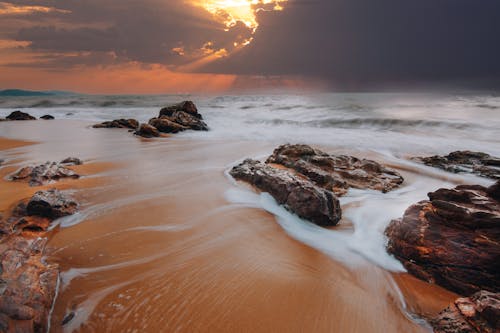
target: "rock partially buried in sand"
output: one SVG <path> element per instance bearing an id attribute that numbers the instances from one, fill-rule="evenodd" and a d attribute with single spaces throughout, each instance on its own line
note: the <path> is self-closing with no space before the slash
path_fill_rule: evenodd
<path id="1" fill-rule="evenodd" d="M 306 145 L 297 144 L 293 145 L 288 144 L 281 146 L 274 150 L 273 154 L 267 159 L 266 163 L 279 164 L 294 170 L 310 179 L 320 186 L 330 190 L 339 195 L 345 194 L 349 188 L 378 190 L 385 193 L 397 187 L 403 183 L 404 179 L 400 174 L 393 170 L 389 169 L 374 161 L 345 155 L 331 155 Z"/>
<path id="2" fill-rule="evenodd" d="M 83 163 L 84 162 L 80 159 L 75 157 L 68 157 L 60 162 L 61 164 L 70 165 L 82 165 Z"/>
<path id="3" fill-rule="evenodd" d="M 175 112 L 179 111 L 187 113 L 199 119 L 202 119 L 202 115 L 198 113 L 198 110 L 195 104 L 191 101 L 185 101 L 165 107 L 160 110 L 159 116 L 172 116 Z"/>
<path id="4" fill-rule="evenodd" d="M 72 170 L 58 163 L 54 162 L 45 162 L 47 163 L 36 166 L 30 166 L 24 167 L 12 175 L 10 176 L 10 180 L 17 181 L 29 181 L 30 186 L 39 186 L 44 184 L 48 182 L 58 180 L 62 178 L 79 178 L 80 176 Z"/>
<path id="5" fill-rule="evenodd" d="M 134 132 L 134 134 L 139 136 L 147 138 L 158 137 L 160 136 L 160 133 L 157 128 L 151 125 L 147 124 L 141 124 L 138 130 Z"/>
<path id="6" fill-rule="evenodd" d="M 161 116 L 160 118 L 153 118 L 149 120 L 149 125 L 153 126 L 154 127 L 159 131 L 165 133 L 176 133 L 187 130 L 190 128 L 185 126 L 184 126 L 169 120 L 169 118 L 165 116 Z"/>
<path id="7" fill-rule="evenodd" d="M 386 230 L 388 241 L 387 250 L 399 259 L 410 273 L 423 280 L 438 284 L 450 290 L 463 295 L 468 295 L 483 289 L 495 292 L 500 292 L 500 200 L 500 184 L 498 183 L 488 188 L 477 185 L 464 185 L 451 189 L 440 189 L 428 195 L 430 200 L 422 201 L 407 209 L 402 219 L 392 221 Z"/>
<path id="8" fill-rule="evenodd" d="M 26 113 L 19 111 L 15 111 L 6 117 L 7 120 L 17 121 L 28 120 L 36 120 L 36 118 Z"/>
<path id="9" fill-rule="evenodd" d="M 412 159 L 421 162 L 427 165 L 445 170 L 449 172 L 458 173 L 470 173 L 494 179 L 500 179 L 500 158 L 494 157 L 482 152 L 462 151 L 456 151 L 444 156 L 437 155 L 428 157 L 417 157 Z"/>
<path id="10" fill-rule="evenodd" d="M 448 308 L 443 311 L 435 318 L 431 322 L 435 333 L 492 333 L 500 331 L 500 293 L 494 293 L 486 291 L 480 291 L 470 297 L 460 298 L 454 301 Z"/>
<path id="11" fill-rule="evenodd" d="M 102 123 L 93 125 L 92 127 L 95 128 L 125 128 L 132 129 L 134 130 L 138 128 L 139 124 L 137 120 L 133 119 L 117 119 L 110 121 L 106 121 Z"/>
<path id="12" fill-rule="evenodd" d="M 78 204 L 62 192 L 56 189 L 51 189 L 46 191 L 39 191 L 34 194 L 26 206 L 26 211 L 28 215 L 46 217 L 50 219 L 56 219 L 65 216 L 74 214 L 77 210 Z"/>
<path id="13" fill-rule="evenodd" d="M 279 204 L 283 204 L 286 208 L 301 217 L 321 226 L 333 226 L 337 224 L 341 217 L 341 213 L 339 201 L 332 192 L 316 186 L 311 182 L 296 176 L 285 170 L 275 168 L 258 161 L 247 159 L 239 165 L 234 167 L 229 173 L 236 179 L 242 180 L 254 185 L 259 189 L 272 195 Z"/>
<path id="14" fill-rule="evenodd" d="M 50 115 L 44 115 L 40 117 L 40 119 L 45 120 L 53 120 L 55 119 L 54 116 Z"/>

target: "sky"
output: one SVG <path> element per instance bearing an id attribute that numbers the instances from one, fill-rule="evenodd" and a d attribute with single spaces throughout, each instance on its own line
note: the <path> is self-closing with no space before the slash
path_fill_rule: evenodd
<path id="1" fill-rule="evenodd" d="M 500 1 L 496 0 L 30 0 L 6 1 L 0 1 L 0 88 L 17 88 L 43 90 L 56 89 L 95 93 L 155 93 L 216 92 L 240 89 L 264 89 L 275 88 L 340 90 L 357 91 L 419 87 L 456 86 L 500 89 Z"/>

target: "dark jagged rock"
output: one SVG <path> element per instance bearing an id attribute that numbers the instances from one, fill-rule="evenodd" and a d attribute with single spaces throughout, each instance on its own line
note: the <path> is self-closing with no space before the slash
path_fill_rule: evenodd
<path id="1" fill-rule="evenodd" d="M 83 163 L 84 162 L 80 159 L 75 157 L 68 157 L 60 162 L 61 164 L 70 165 L 82 165 Z"/>
<path id="2" fill-rule="evenodd" d="M 29 181 L 30 186 L 39 186 L 44 184 L 50 181 L 57 180 L 64 178 L 79 178 L 79 175 L 72 170 L 67 168 L 59 163 L 53 162 L 45 162 L 47 163 L 36 166 L 28 166 L 21 169 L 12 175 L 10 176 L 10 180 L 17 181 Z"/>
<path id="3" fill-rule="evenodd" d="M 167 119 L 173 122 L 193 130 L 208 131 L 208 127 L 206 123 L 205 123 L 199 118 L 189 113 L 181 111 L 175 111 L 169 116 L 163 115 L 162 118 Z"/>
<path id="4" fill-rule="evenodd" d="M 438 284 L 448 289 L 463 295 L 468 295 L 481 290 L 500 292 L 500 220 L 499 181 L 489 188 L 477 185 L 464 185 L 451 189 L 440 189 L 428 195 L 430 200 L 422 201 L 408 208 L 401 219 L 392 221 L 386 230 L 388 241 L 388 251 L 401 261 L 407 270 L 418 278 Z"/>
<path id="5" fill-rule="evenodd" d="M 73 214 L 76 212 L 78 206 L 76 202 L 69 198 L 62 192 L 61 192 L 56 189 L 52 189 L 45 191 L 39 191 L 35 193 L 26 206 L 26 211 L 29 216 L 39 216 L 54 219 Z"/>
<path id="6" fill-rule="evenodd" d="M 134 134 L 139 136 L 147 138 L 158 137 L 160 136 L 160 133 L 157 128 L 148 124 L 141 124 L 138 130 L 134 132 Z"/>
<path id="7" fill-rule="evenodd" d="M 494 157 L 482 152 L 462 151 L 456 151 L 444 156 L 437 155 L 428 157 L 417 157 L 413 159 L 427 165 L 431 166 L 455 173 L 471 173 L 494 179 L 500 179 L 500 158 Z"/>
<path id="8" fill-rule="evenodd" d="M 19 111 L 14 111 L 5 118 L 8 120 L 18 121 L 23 120 L 36 120 L 36 118 L 26 113 Z"/>
<path id="9" fill-rule="evenodd" d="M 179 103 L 165 107 L 160 110 L 159 117 L 163 116 L 172 116 L 175 112 L 179 111 L 187 113 L 199 119 L 202 119 L 202 115 L 198 113 L 198 111 L 196 105 L 191 101 L 184 101 Z"/>
<path id="10" fill-rule="evenodd" d="M 431 322 L 435 333 L 494 333 L 500 331 L 500 293 L 493 293 L 486 291 L 480 291 L 470 297 L 463 298 L 459 298 L 452 303 L 449 307 L 440 313 L 437 317 L 432 319 Z"/>
<path id="11" fill-rule="evenodd" d="M 292 169 L 314 181 L 317 185 L 333 191 L 336 195 L 342 195 L 346 193 L 349 188 L 366 189 L 372 189 L 381 191 L 385 193 L 399 186 L 404 181 L 402 176 L 395 171 L 387 168 L 374 161 L 345 155 L 331 155 L 306 145 L 291 145 L 287 144 L 281 146 L 274 150 L 273 154 L 267 159 L 266 163 L 270 163 L 279 164 Z"/>
<path id="12" fill-rule="evenodd" d="M 93 125 L 92 127 L 95 128 L 120 128 L 137 129 L 139 125 L 138 121 L 134 119 L 117 119 L 110 121 L 106 121 L 102 123 Z"/>
<path id="13" fill-rule="evenodd" d="M 311 182 L 296 176 L 285 170 L 275 168 L 258 161 L 248 159 L 231 170 L 230 174 L 236 179 L 242 180 L 254 185 L 259 189 L 272 195 L 279 204 L 283 204 L 287 209 L 295 213 L 300 217 L 322 226 L 333 226 L 337 224 L 341 217 L 340 205 L 338 200 L 332 192 L 316 186 Z"/>
<path id="14" fill-rule="evenodd" d="M 47 120 L 53 120 L 55 119 L 54 116 L 50 115 L 44 115 L 40 117 L 40 119 Z"/>
<path id="15" fill-rule="evenodd" d="M 149 125 L 153 126 L 158 129 L 158 131 L 165 133 L 177 133 L 189 129 L 189 127 L 184 126 L 169 120 L 169 118 L 165 116 L 161 116 L 160 118 L 153 118 L 149 120 Z"/>

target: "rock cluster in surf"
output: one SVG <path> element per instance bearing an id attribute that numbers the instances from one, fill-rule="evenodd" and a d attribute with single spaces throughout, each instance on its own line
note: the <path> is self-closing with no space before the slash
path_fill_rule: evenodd
<path id="1" fill-rule="evenodd" d="M 59 163 L 55 162 L 48 162 L 35 166 L 27 166 L 22 168 L 10 176 L 9 179 L 13 181 L 25 181 L 29 182 L 30 186 L 39 186 L 54 181 L 65 178 L 71 178 L 75 179 L 81 177 L 76 172 L 68 168 L 69 165 L 78 165 L 82 164 L 82 160 L 75 158 L 67 158 Z"/>
<path id="2" fill-rule="evenodd" d="M 0 332 L 47 332 L 49 314 L 55 298 L 59 273 L 57 264 L 47 264 L 43 258 L 45 246 L 48 240 L 45 234 L 52 221 L 57 218 L 75 213 L 77 209 L 77 203 L 62 192 L 55 189 L 45 191 L 37 191 L 27 203 L 23 202 L 19 203 L 8 218 L 4 219 L 0 216 L 0 261 L 1 265 L 0 276 Z"/>
<path id="3" fill-rule="evenodd" d="M 435 283 L 460 294 L 467 295 L 484 289 L 494 292 L 500 292 L 500 181 L 488 188 L 478 185 L 464 185 L 451 189 L 441 189 L 428 194 L 429 200 L 422 201 L 408 208 L 401 219 L 392 221 L 386 230 L 388 241 L 387 250 L 399 259 L 410 273 L 423 280 Z"/>
<path id="4" fill-rule="evenodd" d="M 500 179 L 500 158 L 494 157 L 488 154 L 480 152 L 464 151 L 456 151 L 444 156 L 437 155 L 428 157 L 416 157 L 412 159 L 427 165 L 445 170 L 449 172 L 458 173 L 472 173 L 481 176 L 494 179 Z"/>
<path id="5" fill-rule="evenodd" d="M 287 144 L 277 148 L 265 163 L 255 160 L 247 159 L 231 169 L 230 173 L 235 179 L 242 180 L 251 184 L 263 192 L 267 192 L 273 196 L 277 202 L 300 217 L 322 226 L 335 226 L 341 218 L 341 210 L 337 197 L 346 193 L 349 188 L 367 188 L 387 192 L 397 187 L 403 182 L 403 178 L 396 172 L 381 165 L 374 161 L 343 155 L 330 155 L 307 145 L 293 145 Z"/>
<path id="6" fill-rule="evenodd" d="M 29 114 L 18 110 L 19 111 L 14 111 L 8 115 L 5 119 L 1 118 L 0 117 L 0 121 L 19 121 L 32 120 L 36 120 L 36 117 L 33 116 Z M 53 120 L 54 118 L 53 116 L 49 115 L 45 115 L 41 117 L 40 118 L 40 119 L 47 120 Z"/>
<path id="7" fill-rule="evenodd" d="M 136 119 L 117 119 L 112 121 L 108 121 L 92 126 L 95 128 L 127 128 L 133 131 L 136 135 L 148 138 L 159 137 L 163 133 L 172 134 L 188 130 L 207 131 L 208 127 L 203 118 L 192 101 L 184 101 L 182 102 L 168 106 L 161 109 L 158 116 L 149 120 L 147 124 L 140 124 Z"/>
<path id="8" fill-rule="evenodd" d="M 500 293 L 494 293 L 486 291 L 480 291 L 469 297 L 459 298 L 437 316 L 430 321 L 432 325 L 435 333 L 491 333 L 500 331 Z"/>

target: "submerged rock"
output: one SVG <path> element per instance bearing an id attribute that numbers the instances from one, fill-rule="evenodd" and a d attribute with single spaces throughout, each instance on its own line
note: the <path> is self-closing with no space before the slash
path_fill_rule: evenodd
<path id="1" fill-rule="evenodd" d="M 36 120 L 36 118 L 26 113 L 19 111 L 14 111 L 5 118 L 8 120 L 18 121 L 23 120 Z"/>
<path id="2" fill-rule="evenodd" d="M 151 125 L 147 124 L 141 124 L 138 129 L 138 130 L 134 132 L 134 134 L 139 136 L 147 138 L 158 137 L 160 136 L 160 133 L 157 128 Z"/>
<path id="3" fill-rule="evenodd" d="M 463 295 L 467 295 L 484 289 L 494 292 L 500 292 L 500 182 L 488 188 L 477 185 L 464 185 L 451 189 L 441 189 L 428 194 L 430 200 L 422 201 L 408 208 L 401 219 L 392 221 L 386 230 L 388 241 L 387 250 L 399 259 L 410 273 L 423 280 L 438 284 L 448 289 Z"/>
<path id="4" fill-rule="evenodd" d="M 80 159 L 75 157 L 68 157 L 60 162 L 61 164 L 70 165 L 82 165 L 83 163 L 84 162 Z"/>
<path id="5" fill-rule="evenodd" d="M 469 297 L 463 298 L 459 298 L 452 303 L 448 308 L 443 311 L 435 318 L 431 322 L 435 333 L 492 333 L 500 331 L 500 293 L 494 293 L 486 291 L 480 291 Z"/>
<path id="6" fill-rule="evenodd" d="M 65 216 L 74 214 L 78 207 L 77 203 L 68 197 L 62 192 L 56 189 L 52 189 L 45 191 L 39 191 L 34 194 L 26 206 L 26 211 L 28 215 L 46 217 L 52 219 L 56 219 Z"/>
<path id="7" fill-rule="evenodd" d="M 189 127 L 184 126 L 172 121 L 167 117 L 166 116 L 162 116 L 159 118 L 153 118 L 149 120 L 149 125 L 153 126 L 161 132 L 166 133 L 177 133 L 189 129 Z"/>
<path id="8" fill-rule="evenodd" d="M 139 125 L 138 121 L 134 119 L 118 119 L 110 121 L 106 121 L 102 123 L 93 125 L 92 127 L 95 128 L 125 128 L 132 129 L 136 130 Z"/>
<path id="9" fill-rule="evenodd" d="M 53 120 L 55 119 L 54 116 L 50 115 L 44 115 L 40 117 L 40 119 L 47 120 Z"/>
<path id="10" fill-rule="evenodd" d="M 500 158 L 494 157 L 482 152 L 462 151 L 456 151 L 444 156 L 437 155 L 428 157 L 417 157 L 413 159 L 427 165 L 445 170 L 449 172 L 458 173 L 471 173 L 494 179 L 500 179 Z"/>
<path id="11" fill-rule="evenodd" d="M 339 201 L 332 192 L 316 186 L 311 182 L 296 176 L 286 170 L 278 169 L 258 161 L 247 159 L 239 165 L 234 167 L 229 173 L 236 179 L 242 180 L 254 185 L 259 189 L 272 195 L 279 204 L 283 204 L 286 208 L 301 217 L 321 226 L 333 226 L 337 224 L 341 217 L 341 213 Z"/>
<path id="12" fill-rule="evenodd" d="M 202 115 L 198 113 L 198 110 L 195 104 L 191 101 L 185 101 L 165 107 L 160 110 L 159 116 L 172 116 L 172 114 L 178 111 L 184 112 L 189 114 L 199 119 L 202 119 Z"/>
<path id="13" fill-rule="evenodd" d="M 270 163 L 279 164 L 292 169 L 312 180 L 318 185 L 328 189 L 339 195 L 345 194 L 349 188 L 378 190 L 385 193 L 397 187 L 403 183 L 404 179 L 400 174 L 393 170 L 389 169 L 374 161 L 345 155 L 331 155 L 306 145 L 297 144 L 293 145 L 286 144 L 281 146 L 274 150 L 273 154 L 267 159 L 266 163 Z"/>
<path id="14" fill-rule="evenodd" d="M 47 163 L 36 166 L 30 166 L 24 167 L 12 175 L 10 176 L 10 180 L 17 181 L 29 181 L 30 186 L 39 186 L 51 181 L 58 180 L 62 178 L 79 178 L 80 176 L 72 170 L 68 168 L 61 164 L 54 162 L 45 162 Z"/>

